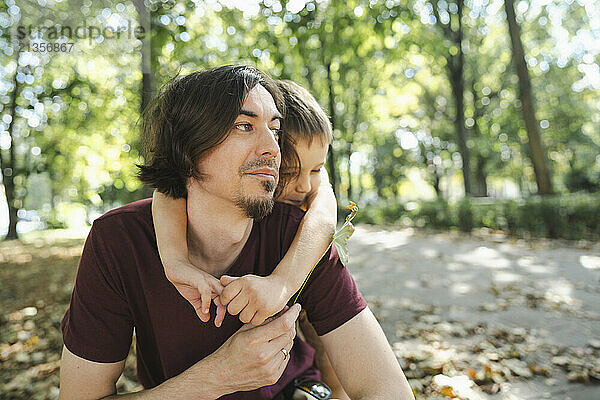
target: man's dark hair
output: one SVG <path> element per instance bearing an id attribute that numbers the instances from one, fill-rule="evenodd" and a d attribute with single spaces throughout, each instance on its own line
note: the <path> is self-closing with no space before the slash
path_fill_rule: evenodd
<path id="1" fill-rule="evenodd" d="M 242 105 L 249 91 L 260 83 L 271 95 L 279 112 L 284 116 L 285 106 L 282 95 L 275 82 L 267 75 L 253 67 L 229 65 L 195 72 L 188 75 L 176 77 L 163 86 L 156 97 L 143 112 L 141 126 L 145 160 L 144 164 L 137 165 L 139 169 L 138 176 L 142 182 L 173 198 L 187 198 L 186 182 L 188 178 L 203 179 L 203 175 L 198 169 L 198 162 L 203 154 L 223 142 L 226 138 L 241 110 Z M 295 151 L 287 139 L 287 135 L 281 134 L 279 142 L 283 158 L 297 158 Z"/>

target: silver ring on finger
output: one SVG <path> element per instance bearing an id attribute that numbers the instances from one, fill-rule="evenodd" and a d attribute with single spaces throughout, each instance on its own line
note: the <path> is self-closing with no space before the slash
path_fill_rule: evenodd
<path id="1" fill-rule="evenodd" d="M 284 359 L 287 358 L 288 354 L 287 350 L 284 348 L 283 347 L 280 351 L 284 354 Z"/>

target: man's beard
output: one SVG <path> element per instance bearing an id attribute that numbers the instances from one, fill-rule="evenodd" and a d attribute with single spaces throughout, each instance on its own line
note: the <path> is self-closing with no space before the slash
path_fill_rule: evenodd
<path id="1" fill-rule="evenodd" d="M 256 220 L 260 220 L 270 214 L 272 210 L 274 205 L 274 201 L 272 196 L 268 197 L 260 198 L 255 197 L 245 196 L 238 194 L 235 199 L 235 203 L 237 207 L 241 208 L 245 213 L 248 218 L 251 218 Z"/>
<path id="2" fill-rule="evenodd" d="M 273 208 L 274 204 L 273 194 L 277 185 L 277 178 L 275 181 L 265 180 L 261 181 L 261 184 L 268 195 L 255 197 L 242 194 L 241 187 L 236 194 L 234 200 L 235 204 L 244 211 L 247 217 L 257 220 L 260 220 L 270 214 Z M 261 167 L 271 167 L 276 170 L 278 169 L 274 160 L 270 161 L 265 159 L 257 159 L 242 166 L 239 171 L 239 175 L 242 176 L 248 171 Z"/>

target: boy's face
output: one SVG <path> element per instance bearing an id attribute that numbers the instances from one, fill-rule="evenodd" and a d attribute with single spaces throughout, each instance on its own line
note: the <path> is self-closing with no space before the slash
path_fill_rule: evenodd
<path id="1" fill-rule="evenodd" d="M 320 172 L 325 162 L 328 149 L 328 144 L 322 143 L 319 138 L 315 138 L 310 145 L 305 140 L 300 140 L 295 147 L 300 160 L 300 175 L 296 180 L 289 182 L 277 200 L 292 205 L 301 206 L 306 200 L 319 186 L 321 181 Z"/>

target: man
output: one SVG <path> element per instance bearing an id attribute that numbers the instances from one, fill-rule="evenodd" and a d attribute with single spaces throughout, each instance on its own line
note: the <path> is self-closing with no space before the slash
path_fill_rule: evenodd
<path id="1" fill-rule="evenodd" d="M 272 321 L 257 327 L 243 325 L 236 316 L 226 315 L 220 328 L 199 321 L 193 308 L 166 279 L 157 251 L 151 215 L 151 202 L 147 199 L 111 211 L 95 221 L 84 248 L 70 305 L 62 324 L 64 344 L 61 366 L 61 398 L 93 399 L 112 398 L 128 352 L 134 326 L 137 339 L 138 377 L 146 390 L 127 396 L 143 399 L 214 398 L 285 399 L 295 378 L 319 376 L 314 369 L 314 351 L 295 336 L 295 322 L 300 306 L 293 306 Z M 278 140 L 282 107 L 280 93 L 272 81 L 252 68 L 240 66 L 227 66 L 188 75 L 171 82 L 154 103 L 144 119 L 144 130 L 151 136 L 149 162 L 141 168 L 141 178 L 161 191 L 178 197 L 187 196 L 189 256 L 214 276 L 268 275 L 289 247 L 303 215 L 299 208 L 273 202 L 281 156 Z M 299 300 L 320 337 L 342 384 L 351 398 L 413 399 L 412 393 L 383 333 L 333 249 L 317 267 Z"/>

